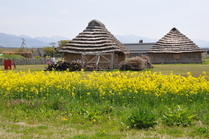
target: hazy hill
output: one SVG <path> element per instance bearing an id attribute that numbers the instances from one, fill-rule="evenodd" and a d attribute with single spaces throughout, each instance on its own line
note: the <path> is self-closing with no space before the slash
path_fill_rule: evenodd
<path id="1" fill-rule="evenodd" d="M 202 40 L 198 39 L 193 39 L 192 41 L 201 48 L 209 48 L 209 41 Z"/>
<path id="2" fill-rule="evenodd" d="M 139 40 L 143 40 L 144 43 L 156 42 L 158 40 L 156 39 L 146 37 L 142 37 L 133 35 L 125 35 L 123 36 L 119 35 L 115 35 L 115 36 L 120 42 L 125 43 L 139 43 Z"/>
<path id="3" fill-rule="evenodd" d="M 51 46 L 50 43 L 52 42 L 56 43 L 57 46 L 57 42 L 61 40 L 71 40 L 68 38 L 56 36 L 52 37 L 39 37 L 33 38 L 29 36 L 25 35 L 18 36 L 2 33 L 0 33 L 0 46 L 7 47 L 21 47 L 22 43 L 22 38 L 24 38 L 26 46 L 26 47 L 30 48 L 35 47 L 42 47 Z"/>
<path id="4" fill-rule="evenodd" d="M 34 39 L 28 36 L 19 36 L 11 35 L 3 33 L 0 33 L 0 45 L 4 47 L 21 47 L 22 43 L 22 38 L 24 38 L 26 46 L 27 47 L 41 47 L 48 46 L 48 44 L 44 42 L 40 41 L 36 39 Z"/>
<path id="5" fill-rule="evenodd" d="M 21 47 L 22 42 L 22 38 L 24 38 L 26 46 L 26 47 L 31 48 L 38 48 L 42 47 L 51 46 L 50 43 L 52 42 L 56 43 L 56 47 L 58 45 L 57 42 L 61 40 L 70 40 L 69 38 L 57 36 L 51 37 L 44 37 L 46 36 L 41 37 L 37 37 L 33 38 L 29 36 L 23 35 L 19 36 L 11 35 L 3 33 L 0 33 L 0 47 Z M 116 38 L 123 43 L 139 43 L 139 40 L 143 40 L 144 44 L 145 43 L 155 42 L 159 40 L 157 39 L 145 37 L 142 37 L 134 35 L 122 35 L 124 36 L 119 35 L 115 35 Z M 196 43 L 199 47 L 204 48 L 209 48 L 209 41 L 195 39 L 191 40 Z"/>
<path id="6" fill-rule="evenodd" d="M 71 40 L 71 39 L 64 37 L 58 36 L 48 37 L 42 36 L 44 37 L 37 37 L 33 38 L 43 42 L 48 43 L 55 42 L 56 43 L 61 40 Z"/>
<path id="7" fill-rule="evenodd" d="M 137 43 L 140 41 L 138 40 L 143 40 L 144 43 L 155 42 L 159 40 L 160 38 L 158 39 L 143 37 L 132 35 L 124 35 L 126 36 L 115 35 L 116 38 L 123 43 Z M 193 42 L 201 48 L 209 48 L 209 41 L 202 40 L 198 39 L 191 39 Z"/>

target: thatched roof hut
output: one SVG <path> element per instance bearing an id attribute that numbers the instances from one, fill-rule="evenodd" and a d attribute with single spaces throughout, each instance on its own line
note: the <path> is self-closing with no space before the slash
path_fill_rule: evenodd
<path id="1" fill-rule="evenodd" d="M 64 53 L 64 58 L 66 61 L 81 60 L 84 66 L 85 65 L 91 65 L 99 67 L 103 66 L 108 66 L 113 68 L 117 68 L 117 66 L 121 61 L 125 60 L 125 56 L 128 52 L 128 51 L 124 45 L 120 42 L 106 29 L 104 24 L 97 20 L 92 20 L 88 25 L 84 31 L 82 32 L 71 41 L 64 46 L 59 50 L 59 52 Z"/>
<path id="2" fill-rule="evenodd" d="M 201 63 L 202 61 L 201 57 L 201 53 L 203 52 L 196 44 L 187 37 L 180 32 L 180 31 L 175 28 L 171 29 L 169 33 L 168 33 L 158 41 L 156 43 L 151 49 L 147 52 L 150 59 L 151 63 L 155 64 L 164 63 Z"/>

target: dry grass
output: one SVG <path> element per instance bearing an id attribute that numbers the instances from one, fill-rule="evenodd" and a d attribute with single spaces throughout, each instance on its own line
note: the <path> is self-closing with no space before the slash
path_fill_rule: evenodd
<path id="1" fill-rule="evenodd" d="M 89 128 L 85 128 L 85 126 L 83 129 L 74 127 L 77 125 L 65 124 L 67 125 L 55 125 L 47 123 L 46 124 L 42 123 L 42 125 L 32 125 L 24 123 L 19 124 L 7 122 L 2 123 L 1 121 L 0 134 L 0 138 L 3 139 L 8 139 L 39 138 L 45 138 L 56 139 L 60 138 L 64 139 L 75 138 L 107 138 L 136 139 L 143 139 L 147 138 L 151 139 L 168 139 L 175 138 L 182 139 L 197 138 L 201 138 L 197 135 L 192 137 L 187 136 L 188 132 L 192 132 L 187 129 L 176 127 L 172 129 L 167 128 L 165 129 L 161 126 L 157 126 L 154 131 L 154 129 L 150 129 L 149 131 L 145 130 L 140 130 L 110 131 L 101 131 L 100 127 L 96 126 L 98 125 L 93 125 L 93 126 Z M 176 133 L 172 131 L 180 131 L 182 133 Z M 167 132 L 171 132 L 171 131 L 174 133 L 170 133 L 171 135 L 167 134 Z M 155 131 L 157 130 L 158 132 Z"/>
<path id="2" fill-rule="evenodd" d="M 140 57 L 132 57 L 134 58 L 130 58 L 129 60 L 124 61 L 119 64 L 119 69 L 122 70 L 130 70 L 139 71 L 144 69 L 145 67 L 145 62 L 146 62 L 144 58 Z"/>

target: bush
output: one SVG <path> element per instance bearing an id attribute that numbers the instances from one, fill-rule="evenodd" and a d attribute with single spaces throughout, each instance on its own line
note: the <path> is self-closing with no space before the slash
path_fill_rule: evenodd
<path id="1" fill-rule="evenodd" d="M 157 118 L 156 117 L 150 110 L 144 109 L 138 109 L 140 110 L 135 110 L 133 111 L 131 116 L 129 116 L 126 123 L 127 123 L 130 128 L 144 129 L 148 129 L 148 128 L 152 127 L 157 124 L 156 121 Z"/>
<path id="2" fill-rule="evenodd" d="M 190 126 L 193 122 L 195 115 L 191 114 L 191 112 L 189 112 L 188 108 L 181 108 L 183 107 L 179 105 L 177 106 L 172 109 L 168 108 L 168 112 L 163 115 L 163 120 L 162 118 L 163 123 L 169 126 Z"/>

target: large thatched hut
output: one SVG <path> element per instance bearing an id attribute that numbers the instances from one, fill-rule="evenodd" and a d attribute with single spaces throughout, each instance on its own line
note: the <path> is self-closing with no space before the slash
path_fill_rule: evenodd
<path id="1" fill-rule="evenodd" d="M 59 50 L 59 52 L 64 53 L 64 59 L 69 62 L 77 60 L 81 60 L 83 67 L 84 68 L 88 67 L 107 69 L 111 69 L 118 68 L 118 64 L 122 61 L 126 60 L 125 59 L 126 54 L 128 54 L 128 51 L 125 46 L 121 43 L 106 29 L 104 24 L 97 20 L 92 20 L 88 25 L 84 31 L 82 32 L 71 41 L 64 46 Z"/>
<path id="2" fill-rule="evenodd" d="M 168 33 L 158 41 L 156 43 L 151 49 L 147 52 L 150 59 L 151 63 L 155 64 L 166 63 L 164 64 L 173 63 L 202 63 L 201 54 L 203 52 L 196 44 L 184 35 L 178 30 L 176 28 L 172 28 L 174 29 L 171 29 L 169 33 Z"/>

